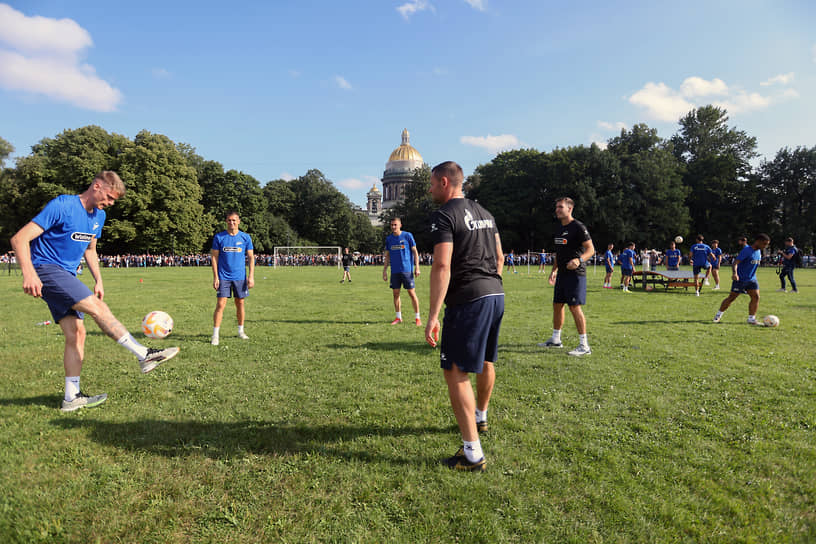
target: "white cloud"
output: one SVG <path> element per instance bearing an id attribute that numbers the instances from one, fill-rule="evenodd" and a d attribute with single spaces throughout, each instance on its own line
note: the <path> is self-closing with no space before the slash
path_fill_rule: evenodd
<path id="1" fill-rule="evenodd" d="M 794 89 L 791 88 L 787 88 L 783 91 L 782 96 L 784 98 L 799 98 L 800 96 L 799 92 Z"/>
<path id="2" fill-rule="evenodd" d="M 404 19 L 409 20 L 411 16 L 418 12 L 428 10 L 434 12 L 435 10 L 432 4 L 426 0 L 410 0 L 402 5 L 397 7 L 396 9 Z"/>
<path id="3" fill-rule="evenodd" d="M 603 139 L 603 137 L 599 134 L 593 134 L 590 138 L 590 143 L 598 146 L 602 150 L 607 149 L 608 145 L 608 141 Z"/>
<path id="4" fill-rule="evenodd" d="M 362 180 L 354 178 L 347 178 L 337 182 L 341 187 L 352 190 L 356 190 L 361 189 L 369 187 L 366 182 Z"/>
<path id="5" fill-rule="evenodd" d="M 8 90 L 39 94 L 60 102 L 66 102 L 82 108 L 98 111 L 114 111 L 123 98 L 121 92 L 99 77 L 93 67 L 80 61 L 84 50 L 93 45 L 90 34 L 71 19 L 53 19 L 37 16 L 29 17 L 5 4 L 0 4 L 0 43 L 6 46 L 0 48 L 0 87 Z"/>
<path id="6" fill-rule="evenodd" d="M 465 2 L 475 9 L 479 11 L 485 11 L 487 7 L 487 0 L 465 0 Z"/>
<path id="7" fill-rule="evenodd" d="M 296 79 L 300 77 L 301 76 L 301 72 L 297 70 L 291 69 L 288 72 L 291 78 Z"/>
<path id="8" fill-rule="evenodd" d="M 787 85 L 794 80 L 794 72 L 790 72 L 786 74 L 780 74 L 760 83 L 761 86 L 770 86 L 776 84 Z"/>
<path id="9" fill-rule="evenodd" d="M 352 86 L 346 79 L 341 76 L 337 75 L 339 76 L 335 76 L 335 81 L 339 88 L 346 90 L 352 90 Z"/>
<path id="10" fill-rule="evenodd" d="M 660 121 L 675 121 L 695 107 L 676 91 L 670 88 L 663 83 L 656 84 L 652 82 L 648 82 L 643 88 L 629 97 L 629 102 L 635 105 L 645 108 L 649 116 Z"/>
<path id="11" fill-rule="evenodd" d="M 488 134 L 486 137 L 478 136 L 461 136 L 460 142 L 467 145 L 483 148 L 494 154 L 503 151 L 519 147 L 520 143 L 516 136 L 509 134 L 493 136 Z"/>
<path id="12" fill-rule="evenodd" d="M 296 177 L 291 174 L 287 172 L 284 172 L 280 174 L 279 178 L 285 181 L 290 181 L 296 179 Z"/>
<path id="13" fill-rule="evenodd" d="M 153 68 L 151 72 L 154 78 L 159 79 L 168 79 L 171 77 L 171 73 L 167 70 L 163 68 Z"/>
<path id="14" fill-rule="evenodd" d="M 685 79 L 681 85 L 680 90 L 683 96 L 690 98 L 714 95 L 728 95 L 728 86 L 720 79 L 716 78 L 710 81 L 695 76 Z"/>
<path id="15" fill-rule="evenodd" d="M 603 121 L 598 121 L 597 123 L 598 127 L 605 130 L 619 132 L 626 129 L 627 125 L 625 123 L 618 121 L 620 122 L 611 123 Z"/>
<path id="16" fill-rule="evenodd" d="M 733 114 L 765 109 L 771 104 L 772 100 L 768 97 L 761 96 L 757 93 L 748 93 L 743 91 L 732 97 L 724 101 L 714 102 L 714 105 L 726 109 L 728 112 Z"/>

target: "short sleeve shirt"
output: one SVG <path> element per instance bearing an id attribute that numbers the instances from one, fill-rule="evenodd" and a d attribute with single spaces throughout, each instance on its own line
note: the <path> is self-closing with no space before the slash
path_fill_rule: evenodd
<path id="1" fill-rule="evenodd" d="M 707 266 L 708 257 L 712 252 L 711 248 L 707 244 L 701 243 L 695 243 L 690 249 L 692 254 L 693 266 Z"/>
<path id="2" fill-rule="evenodd" d="M 498 232 L 494 217 L 477 203 L 465 198 L 453 198 L 431 215 L 431 234 L 434 245 L 447 242 L 453 242 L 453 251 L 451 263 L 451 276 L 445 301 L 448 306 L 456 306 L 490 295 L 503 294 L 502 278 L 498 273 L 496 249 L 496 236 Z"/>
<path id="3" fill-rule="evenodd" d="M 583 251 L 583 243 L 592 239 L 584 224 L 576 220 L 574 220 L 566 225 L 556 224 L 554 234 L 554 240 L 557 266 L 559 273 L 574 273 L 580 276 L 586 275 L 586 263 L 582 263 L 577 269 L 571 271 L 567 269 L 567 264 L 571 259 L 579 258 Z"/>
<path id="4" fill-rule="evenodd" d="M 399 235 L 392 234 L 387 237 L 385 250 L 389 252 L 389 260 L 392 273 L 413 273 L 413 259 L 411 249 L 416 246 L 413 235 L 410 232 L 402 231 Z"/>
<path id="5" fill-rule="evenodd" d="M 55 264 L 75 275 L 84 253 L 93 238 L 99 238 L 106 219 L 105 211 L 95 208 L 89 213 L 82 204 L 79 195 L 60 195 L 46 204 L 42 211 L 34 217 L 32 221 L 43 228 L 44 232 L 30 243 L 32 263 L 35 268 L 46 264 Z"/>
<path id="6" fill-rule="evenodd" d="M 754 248 L 749 245 L 743 248 L 737 257 L 739 263 L 737 266 L 737 273 L 740 281 L 747 281 L 756 280 L 756 271 L 760 264 L 762 255 L 760 250 Z"/>
<path id="7" fill-rule="evenodd" d="M 254 249 L 250 235 L 240 230 L 234 235 L 230 235 L 228 231 L 223 231 L 215 235 L 213 240 L 212 249 L 219 251 L 218 260 L 218 271 L 219 279 L 229 281 L 240 281 L 246 279 L 246 252 Z"/>
<path id="8" fill-rule="evenodd" d="M 681 254 L 680 250 L 676 249 L 667 249 L 666 252 L 666 260 L 667 266 L 671 267 L 675 267 L 679 266 L 680 262 Z"/>

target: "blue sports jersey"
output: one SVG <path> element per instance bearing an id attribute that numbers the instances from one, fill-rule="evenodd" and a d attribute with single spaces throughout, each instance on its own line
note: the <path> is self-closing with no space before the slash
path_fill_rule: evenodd
<path id="1" fill-rule="evenodd" d="M 668 249 L 665 254 L 666 256 L 666 265 L 673 268 L 680 266 L 681 256 L 681 251 L 677 249 Z"/>
<path id="2" fill-rule="evenodd" d="M 787 269 L 788 268 L 795 268 L 796 264 L 796 259 L 795 257 L 798 251 L 795 245 L 784 249 L 784 254 L 791 256 L 791 258 L 782 260 L 782 266 Z"/>
<path id="3" fill-rule="evenodd" d="M 607 250 L 605 256 L 605 264 L 610 267 L 614 267 L 615 262 L 615 258 L 611 250 Z"/>
<path id="4" fill-rule="evenodd" d="M 634 250 L 627 248 L 621 252 L 620 260 L 622 268 L 630 269 L 634 269 L 634 264 L 635 254 Z"/>
<path id="5" fill-rule="evenodd" d="M 415 242 L 411 232 L 402 231 L 399 236 L 392 234 L 386 238 L 386 245 L 385 249 L 389 252 L 390 267 L 392 273 L 413 273 L 413 261 L 411 248 L 415 247 Z"/>
<path id="6" fill-rule="evenodd" d="M 741 282 L 756 280 L 756 271 L 760 264 L 762 255 L 760 250 L 746 245 L 740 252 L 737 258 L 738 263 L 737 268 L 737 274 Z"/>
<path id="7" fill-rule="evenodd" d="M 721 248 L 717 247 L 718 248 L 712 248 L 710 258 L 711 263 L 715 266 L 719 266 L 721 261 L 720 257 L 723 252 Z"/>
<path id="8" fill-rule="evenodd" d="M 234 281 L 238 281 L 246 279 L 246 252 L 254 249 L 250 236 L 246 233 L 240 230 L 234 235 L 230 235 L 227 231 L 223 231 L 215 235 L 213 240 L 212 249 L 219 251 L 218 260 L 218 275 L 220 280 Z"/>
<path id="9" fill-rule="evenodd" d="M 711 248 L 707 244 L 701 243 L 697 243 L 692 245 L 690 249 L 692 256 L 693 266 L 699 266 L 706 267 L 708 262 L 708 257 L 712 252 Z"/>
<path id="10" fill-rule="evenodd" d="M 32 221 L 44 229 L 43 233 L 30 243 L 32 264 L 36 267 L 46 264 L 55 264 L 74 275 L 90 242 L 95 237 L 99 239 L 106 217 L 105 211 L 95 208 L 89 213 L 83 206 L 78 195 L 60 195 L 47 203 L 41 212 L 34 217 Z"/>

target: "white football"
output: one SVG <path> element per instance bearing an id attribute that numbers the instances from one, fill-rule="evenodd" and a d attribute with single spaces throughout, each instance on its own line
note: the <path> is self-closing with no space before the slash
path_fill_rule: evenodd
<path id="1" fill-rule="evenodd" d="M 675 241 L 678 245 L 679 244 L 683 242 L 683 237 L 678 235 L 679 236 L 676 236 Z"/>
<path id="2" fill-rule="evenodd" d="M 147 337 L 161 339 L 166 337 L 173 331 L 174 322 L 171 316 L 165 312 L 161 311 L 152 311 L 146 315 L 142 321 L 142 331 Z"/>
<path id="3" fill-rule="evenodd" d="M 766 327 L 777 327 L 780 323 L 780 321 L 778 317 L 774 315 L 768 315 L 763 318 L 763 322 Z"/>

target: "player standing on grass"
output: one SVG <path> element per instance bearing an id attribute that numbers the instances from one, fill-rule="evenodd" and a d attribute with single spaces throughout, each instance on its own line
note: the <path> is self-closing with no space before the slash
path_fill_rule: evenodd
<path id="1" fill-rule="evenodd" d="M 212 257 L 213 287 L 216 292 L 217 302 L 213 317 L 214 326 L 211 344 L 215 346 L 219 345 L 220 339 L 220 328 L 227 299 L 234 295 L 238 328 L 238 337 L 245 340 L 249 339 L 244 330 L 245 312 L 245 306 L 244 299 L 249 296 L 249 289 L 254 288 L 254 249 L 250 235 L 239 230 L 240 218 L 236 211 L 229 211 L 226 215 L 227 230 L 218 233 L 214 236 L 211 252 Z M 249 275 L 246 271 L 247 261 L 249 266 Z"/>
<path id="2" fill-rule="evenodd" d="M 703 243 L 704 237 L 698 234 L 696 238 L 696 243 L 691 246 L 689 256 L 689 260 L 692 262 L 696 296 L 700 296 L 700 291 L 701 283 L 699 279 L 700 272 L 704 269 L 706 270 L 706 279 L 709 272 L 709 256 L 712 252 L 711 248 L 707 244 Z"/>
<path id="3" fill-rule="evenodd" d="M 779 275 L 781 282 L 781 288 L 776 291 L 781 292 L 786 292 L 786 277 L 790 282 L 793 293 L 798 293 L 797 285 L 794 276 L 794 271 L 797 262 L 801 255 L 798 255 L 799 250 L 794 244 L 793 238 L 789 237 L 785 241 L 785 250 L 780 252 L 782 267 Z"/>
<path id="4" fill-rule="evenodd" d="M 390 264 L 391 272 L 390 286 L 392 290 L 396 317 L 391 324 L 393 325 L 402 323 L 400 292 L 401 288 L 405 287 L 410 297 L 415 314 L 415 322 L 417 326 L 421 326 L 418 298 L 415 291 L 414 275 L 420 276 L 419 256 L 413 236 L 410 232 L 401 231 L 401 218 L 393 218 L 390 223 L 392 234 L 387 237 L 384 257 L 383 280 L 388 281 L 388 269 Z"/>
<path id="5" fill-rule="evenodd" d="M 548 283 L 555 286 L 553 297 L 553 334 L 546 342 L 537 344 L 541 347 L 562 348 L 561 333 L 565 317 L 564 305 L 568 305 L 574 319 L 579 336 L 579 346 L 568 354 L 574 356 L 583 356 L 591 353 L 587 338 L 586 319 L 581 308 L 586 302 L 586 262 L 594 253 L 594 247 L 589 233 L 584 224 L 574 219 L 572 215 L 574 201 L 566 196 L 556 200 L 555 214 L 560 223 L 556 229 L 554 238 L 556 253 Z"/>
<path id="6" fill-rule="evenodd" d="M 629 287 L 632 281 L 634 271 L 636 254 L 635 253 L 635 242 L 630 242 L 625 250 L 621 252 L 620 258 L 623 287 L 622 291 L 625 293 L 631 293 Z"/>
<path id="7" fill-rule="evenodd" d="M 614 247 L 614 243 L 609 243 L 604 257 L 605 273 L 603 288 L 612 289 L 611 280 L 612 275 L 614 270 L 615 257 L 612 251 Z"/>
<path id="8" fill-rule="evenodd" d="M 65 390 L 61 410 L 66 412 L 102 404 L 107 398 L 107 394 L 87 395 L 80 390 L 80 374 L 84 360 L 86 331 L 83 319 L 86 313 L 91 316 L 102 331 L 138 357 L 143 374 L 149 372 L 161 363 L 175 356 L 180 350 L 176 347 L 160 350 L 146 347 L 140 344 L 115 317 L 103 301 L 104 291 L 96 245 L 106 219 L 104 208 L 113 205 L 117 199 L 125 194 L 125 185 L 114 171 L 103 171 L 96 175 L 89 187 L 81 195 L 61 195 L 47 203 L 44 209 L 10 239 L 23 276 L 23 292 L 36 297 L 42 297 L 47 304 L 55 323 L 59 323 L 65 338 L 64 356 Z M 75 276 L 83 255 L 89 270 L 95 281 L 93 292 Z"/>
<path id="9" fill-rule="evenodd" d="M 349 249 L 350 248 L 346 247 L 343 254 L 341 258 L 343 269 L 343 277 L 340 281 L 340 283 L 344 283 L 347 278 L 350 284 L 352 282 L 350 274 L 350 268 L 352 267 L 354 260 L 353 256 L 349 253 Z"/>
<path id="10" fill-rule="evenodd" d="M 676 244 L 673 240 L 670 243 L 670 248 L 666 250 L 664 257 L 664 262 L 668 271 L 678 271 L 681 263 L 681 251 L 676 248 Z"/>
<path id="11" fill-rule="evenodd" d="M 712 252 L 709 258 L 711 265 L 711 274 L 715 281 L 715 287 L 711 290 L 720 290 L 720 283 L 719 272 L 722 261 L 722 256 L 723 252 L 721 248 L 719 248 L 719 240 L 713 240 L 711 247 Z"/>
<path id="12" fill-rule="evenodd" d="M 722 303 L 713 320 L 714 323 L 720 323 L 723 314 L 737 297 L 741 294 L 746 294 L 750 297 L 748 323 L 754 325 L 761 324 L 756 319 L 759 300 L 759 287 L 756 277 L 756 271 L 761 262 L 762 252 L 771 241 L 767 234 L 761 233 L 756 236 L 754 243 L 750 246 L 745 246 L 740 252 L 733 264 L 732 285 L 730 294 Z"/>
<path id="13" fill-rule="evenodd" d="M 486 464 L 478 433 L 487 431 L 487 411 L 495 380 L 494 364 L 497 360 L 499 331 L 504 311 L 504 293 L 502 285 L 503 255 L 494 217 L 477 203 L 465 198 L 462 191 L 464 176 L 461 168 L 456 162 L 448 161 L 435 166 L 432 171 L 429 190 L 434 201 L 443 206 L 431 216 L 431 231 L 434 247 L 430 284 L 430 308 L 424 337 L 431 346 L 437 346 L 440 330 L 439 315 L 444 300 L 446 307 L 442 328 L 440 359 L 452 406 L 463 441 L 463 447 L 453 456 L 443 462 L 453 470 L 484 471 Z M 473 392 L 469 373 L 476 373 L 477 398 Z"/>

